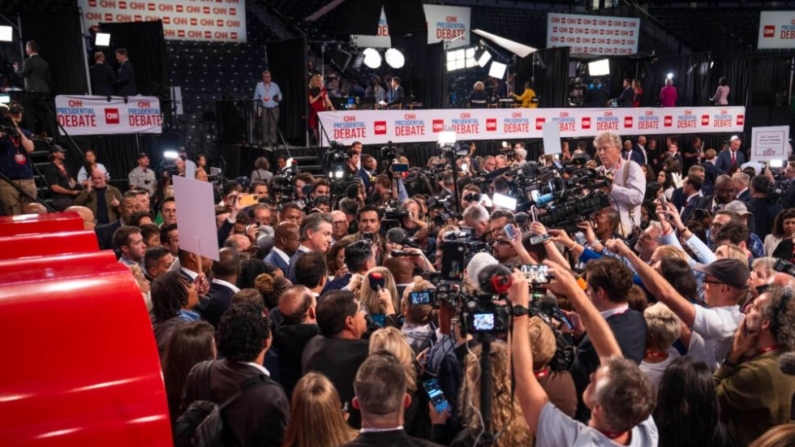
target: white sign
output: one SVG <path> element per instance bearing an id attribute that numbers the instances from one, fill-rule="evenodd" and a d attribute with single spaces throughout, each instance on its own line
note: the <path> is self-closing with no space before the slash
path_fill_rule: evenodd
<path id="1" fill-rule="evenodd" d="M 542 126 L 543 148 L 543 155 L 549 155 L 558 154 L 562 153 L 560 131 L 560 127 L 556 120 L 554 120 L 547 122 Z"/>
<path id="2" fill-rule="evenodd" d="M 471 9 L 467 7 L 458 7 L 431 5 L 424 5 L 428 35 L 428 44 L 446 41 L 450 42 L 448 49 L 469 46 L 471 25 Z M 386 15 L 382 9 L 376 36 L 362 35 L 351 35 L 351 42 L 362 48 L 391 48 L 391 40 Z"/>
<path id="3" fill-rule="evenodd" d="M 782 49 L 795 48 L 795 11 L 761 11 L 757 49 Z"/>
<path id="4" fill-rule="evenodd" d="M 570 46 L 572 53 L 582 53 L 596 55 L 628 55 L 637 53 L 640 34 L 640 19 L 608 16 L 597 16 L 554 13 L 549 12 L 547 20 L 547 48 Z"/>
<path id="5" fill-rule="evenodd" d="M 162 134 L 162 116 L 158 97 L 133 96 L 128 98 L 118 97 L 113 97 L 109 100 L 103 96 L 74 96 L 58 95 L 55 100 L 57 121 L 72 136 L 83 135 L 135 134 L 139 133 Z"/>
<path id="6" fill-rule="evenodd" d="M 178 176 L 173 176 L 174 191 L 177 210 L 177 223 L 179 231 L 179 248 L 219 262 L 219 254 L 218 235 L 216 226 L 214 196 L 212 183 L 200 181 L 190 178 Z"/>
<path id="7" fill-rule="evenodd" d="M 754 127 L 752 130 L 752 144 L 750 158 L 753 161 L 787 160 L 788 156 L 789 126 L 771 126 L 769 127 Z"/>
<path id="8" fill-rule="evenodd" d="M 459 141 L 543 138 L 544 123 L 557 123 L 561 138 L 592 137 L 603 131 L 613 131 L 627 136 L 635 135 L 714 133 L 743 132 L 745 108 L 741 106 L 728 107 L 626 108 L 512 109 L 508 108 L 490 109 L 398 110 L 359 110 L 319 112 L 320 123 L 330 139 L 344 145 L 359 141 L 365 144 L 405 143 L 437 141 L 439 132 L 447 128 L 455 130 Z"/>
<path id="9" fill-rule="evenodd" d="M 78 0 L 85 25 L 89 28 L 104 23 L 153 21 L 162 20 L 165 39 L 246 43 L 246 27 L 245 0 L 204 1 L 200 2 L 180 0 Z"/>

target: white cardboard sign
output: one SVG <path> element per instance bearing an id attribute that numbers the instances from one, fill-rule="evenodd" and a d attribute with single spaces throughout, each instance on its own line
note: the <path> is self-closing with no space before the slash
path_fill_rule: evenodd
<path id="1" fill-rule="evenodd" d="M 177 209 L 177 222 L 180 239 L 179 248 L 219 262 L 219 250 L 216 224 L 213 188 L 211 183 L 178 176 L 173 176 L 175 198 Z"/>
<path id="2" fill-rule="evenodd" d="M 752 142 L 750 159 L 755 161 L 785 160 L 788 158 L 789 126 L 769 126 L 767 127 L 754 127 L 752 130 Z"/>

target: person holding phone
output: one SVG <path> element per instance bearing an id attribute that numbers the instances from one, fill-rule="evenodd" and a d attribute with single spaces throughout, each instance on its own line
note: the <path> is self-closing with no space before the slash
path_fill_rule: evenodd
<path id="1" fill-rule="evenodd" d="M 269 146 L 278 144 L 277 131 L 278 133 L 279 109 L 279 104 L 283 99 L 283 95 L 278 84 L 272 81 L 272 76 L 270 71 L 266 70 L 262 74 L 262 81 L 257 84 L 255 88 L 254 97 L 257 114 L 260 123 L 261 137 L 263 144 Z"/>

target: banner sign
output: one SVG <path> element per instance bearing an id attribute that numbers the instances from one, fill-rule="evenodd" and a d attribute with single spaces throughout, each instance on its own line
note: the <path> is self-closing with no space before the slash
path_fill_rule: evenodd
<path id="1" fill-rule="evenodd" d="M 469 46 L 471 25 L 471 9 L 467 7 L 460 7 L 429 5 L 423 5 L 426 20 L 428 35 L 428 44 L 446 41 L 450 42 L 449 49 Z M 373 36 L 365 35 L 351 35 L 351 42 L 362 48 L 392 48 L 386 16 L 382 8 L 377 35 Z"/>
<path id="2" fill-rule="evenodd" d="M 727 107 L 657 108 L 577 108 L 555 109 L 474 109 L 388 110 L 336 111 L 319 113 L 320 122 L 329 139 L 348 146 L 355 141 L 370 144 L 428 142 L 437 141 L 439 131 L 454 128 L 460 141 L 524 139 L 543 138 L 544 123 L 557 123 L 561 138 L 592 137 L 603 131 L 615 131 L 623 136 L 638 135 L 742 132 L 744 126 L 745 106 Z"/>
<path id="3" fill-rule="evenodd" d="M 131 96 L 126 100 L 122 97 L 112 97 L 109 102 L 108 97 L 90 96 L 72 96 L 58 95 L 55 100 L 57 121 L 71 136 L 88 135 L 136 134 L 140 133 L 161 134 L 163 122 L 158 97 Z"/>
<path id="4" fill-rule="evenodd" d="M 640 34 L 640 19 L 608 16 L 597 16 L 555 13 L 549 12 L 547 20 L 547 48 L 569 46 L 572 53 L 582 53 L 596 55 L 628 55 L 637 53 Z"/>
<path id="5" fill-rule="evenodd" d="M 789 155 L 789 126 L 770 126 L 766 127 L 756 127 L 752 128 L 752 143 L 750 151 L 750 160 L 755 161 L 786 160 Z"/>
<path id="6" fill-rule="evenodd" d="M 78 0 L 84 22 L 88 28 L 104 23 L 153 21 L 162 20 L 165 39 L 206 41 L 211 42 L 246 42 L 246 29 L 245 0 L 204 0 L 200 1 L 170 0 Z"/>
<path id="7" fill-rule="evenodd" d="M 760 17 L 760 24 L 758 38 L 758 49 L 782 49 L 795 48 L 795 11 L 762 11 Z"/>

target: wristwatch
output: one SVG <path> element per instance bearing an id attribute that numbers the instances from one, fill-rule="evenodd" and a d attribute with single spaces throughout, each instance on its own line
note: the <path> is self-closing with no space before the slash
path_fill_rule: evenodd
<path id="1" fill-rule="evenodd" d="M 511 312 L 513 317 L 520 317 L 524 315 L 529 315 L 530 313 L 529 309 L 526 307 L 519 305 L 514 305 Z"/>

